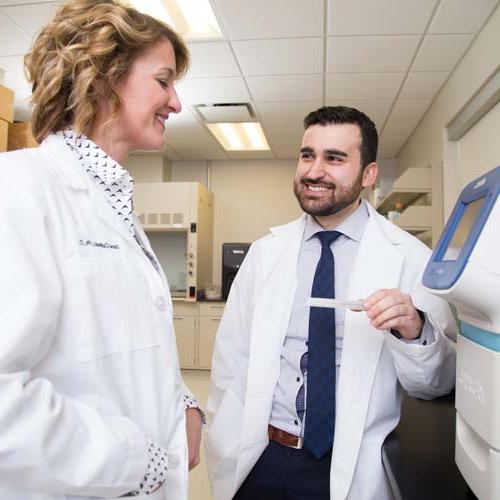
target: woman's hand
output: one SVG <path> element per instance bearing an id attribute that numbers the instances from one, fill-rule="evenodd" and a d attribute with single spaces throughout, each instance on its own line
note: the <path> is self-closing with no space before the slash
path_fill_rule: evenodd
<path id="1" fill-rule="evenodd" d="M 200 462 L 200 446 L 201 440 L 202 418 L 200 411 L 196 408 L 188 408 L 186 411 L 186 421 L 187 441 L 188 447 L 189 469 L 190 470 L 197 466 Z"/>

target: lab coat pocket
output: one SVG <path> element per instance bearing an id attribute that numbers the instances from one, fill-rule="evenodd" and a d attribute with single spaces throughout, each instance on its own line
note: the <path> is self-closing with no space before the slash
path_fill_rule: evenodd
<path id="1" fill-rule="evenodd" d="M 158 312 L 154 307 L 154 302 L 145 278 L 134 262 L 124 262 L 120 259 L 74 258 L 68 267 L 64 314 L 69 314 L 73 320 L 72 333 L 76 347 L 76 357 L 78 362 L 87 362 L 99 359 L 112 354 L 127 353 L 160 345 L 159 332 L 154 327 L 152 319 Z"/>
<path id="2" fill-rule="evenodd" d="M 228 388 L 223 398 L 222 402 L 216 415 L 208 430 L 207 441 L 207 448 L 214 461 L 214 465 L 226 457 L 237 455 L 241 442 L 241 432 L 242 428 L 244 407 L 240 399 L 231 388 Z"/>

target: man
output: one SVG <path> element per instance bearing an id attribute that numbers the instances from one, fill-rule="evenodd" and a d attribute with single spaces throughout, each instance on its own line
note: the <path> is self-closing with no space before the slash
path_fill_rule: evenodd
<path id="1" fill-rule="evenodd" d="M 208 408 L 211 423 L 208 430 L 207 456 L 214 496 L 218 500 L 272 500 L 383 500 L 391 497 L 381 460 L 381 444 L 398 423 L 402 388 L 416 397 L 430 398 L 447 393 L 454 385 L 455 356 L 445 333 L 455 333 L 456 325 L 446 303 L 422 290 L 420 279 L 430 252 L 426 246 L 382 217 L 360 197 L 362 189 L 374 185 L 377 175 L 377 131 L 372 121 L 358 110 L 344 107 L 323 107 L 309 114 L 304 120 L 305 130 L 293 190 L 305 215 L 292 223 L 271 229 L 271 234 L 253 244 L 234 282 L 217 337 L 212 368 L 212 380 Z M 333 309 L 333 299 L 363 299 L 356 310 Z"/>

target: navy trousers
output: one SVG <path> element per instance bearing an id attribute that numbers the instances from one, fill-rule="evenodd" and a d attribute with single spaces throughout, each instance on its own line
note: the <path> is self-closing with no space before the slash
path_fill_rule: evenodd
<path id="1" fill-rule="evenodd" d="M 330 500 L 330 477 L 331 451 L 319 460 L 315 459 L 306 449 L 299 450 L 284 446 L 274 441 L 270 442 L 232 500 Z"/>

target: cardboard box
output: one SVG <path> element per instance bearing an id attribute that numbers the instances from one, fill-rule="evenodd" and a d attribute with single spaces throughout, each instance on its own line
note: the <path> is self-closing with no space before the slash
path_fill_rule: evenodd
<path id="1" fill-rule="evenodd" d="M 14 92 L 8 88 L 0 84 L 0 119 L 12 123 L 14 120 Z"/>
<path id="2" fill-rule="evenodd" d="M 9 124 L 5 121 L 1 119 L 0 120 L 0 152 L 3 152 L 7 151 L 8 139 L 8 130 Z"/>
<path id="3" fill-rule="evenodd" d="M 31 148 L 36 147 L 39 145 L 32 135 L 31 124 L 30 122 L 18 122 L 10 124 L 9 128 L 8 139 L 8 149 L 9 151 L 26 148 Z"/>

